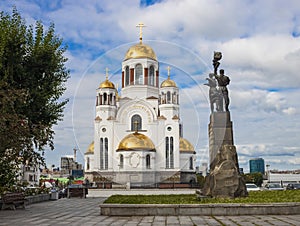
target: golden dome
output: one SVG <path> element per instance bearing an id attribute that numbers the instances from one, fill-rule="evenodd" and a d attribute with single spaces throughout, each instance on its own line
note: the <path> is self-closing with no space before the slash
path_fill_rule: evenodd
<path id="1" fill-rule="evenodd" d="M 100 84 L 99 88 L 110 88 L 114 89 L 115 87 L 113 83 L 107 79 L 105 81 Z"/>
<path id="2" fill-rule="evenodd" d="M 142 43 L 139 43 L 129 48 L 125 56 L 124 61 L 129 59 L 144 58 L 149 58 L 157 61 L 157 58 L 155 53 L 151 47 Z"/>
<path id="3" fill-rule="evenodd" d="M 130 134 L 123 138 L 119 144 L 117 151 L 130 150 L 142 150 L 155 151 L 155 147 L 153 143 L 150 138 L 149 139 L 146 135 L 136 132 L 131 134 Z"/>
<path id="4" fill-rule="evenodd" d="M 180 137 L 180 148 L 179 146 L 180 152 L 194 152 L 194 148 L 193 146 L 187 139 Z"/>
<path id="5" fill-rule="evenodd" d="M 85 154 L 93 154 L 94 152 L 94 140 L 89 146 Z"/>
<path id="6" fill-rule="evenodd" d="M 169 66 L 167 67 L 168 73 L 168 78 L 164 81 L 161 83 L 161 88 L 166 87 L 177 87 L 175 82 L 174 81 L 170 79 L 170 71 L 171 67 Z"/>
<path id="7" fill-rule="evenodd" d="M 161 88 L 166 87 L 177 87 L 176 83 L 168 77 L 168 79 L 167 79 L 161 83 Z"/>

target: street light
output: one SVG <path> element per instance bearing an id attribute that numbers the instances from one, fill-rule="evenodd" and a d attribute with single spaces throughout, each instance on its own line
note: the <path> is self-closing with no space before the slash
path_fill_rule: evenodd
<path id="1" fill-rule="evenodd" d="M 266 165 L 267 169 L 267 177 L 269 183 L 270 181 L 270 173 L 269 169 L 270 165 L 268 164 Z"/>

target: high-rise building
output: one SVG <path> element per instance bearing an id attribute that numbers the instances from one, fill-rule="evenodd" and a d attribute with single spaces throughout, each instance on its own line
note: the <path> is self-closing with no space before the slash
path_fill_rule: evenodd
<path id="1" fill-rule="evenodd" d="M 265 166 L 264 159 L 262 158 L 256 158 L 249 160 L 250 172 L 250 173 L 254 173 L 259 172 L 263 174 L 264 176 L 265 170 Z"/>

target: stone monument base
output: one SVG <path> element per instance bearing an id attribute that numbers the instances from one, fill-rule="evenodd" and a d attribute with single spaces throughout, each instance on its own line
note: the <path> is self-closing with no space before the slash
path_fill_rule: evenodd
<path id="1" fill-rule="evenodd" d="M 206 179 L 204 186 L 202 190 L 202 194 L 208 196 L 229 198 L 244 197 L 248 196 L 245 184 L 244 179 L 240 174 L 237 162 L 237 155 L 236 150 L 234 145 L 223 145 L 218 152 L 212 164 L 215 166 Z"/>

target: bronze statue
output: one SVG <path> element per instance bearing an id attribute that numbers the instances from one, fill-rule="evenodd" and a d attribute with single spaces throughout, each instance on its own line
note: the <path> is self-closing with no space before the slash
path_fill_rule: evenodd
<path id="1" fill-rule="evenodd" d="M 209 91 L 210 105 L 212 114 L 214 111 L 214 105 L 216 105 L 216 111 L 229 111 L 229 97 L 228 92 L 227 85 L 229 85 L 230 81 L 229 77 L 224 74 L 224 70 L 222 69 L 219 71 L 220 75 L 217 74 L 218 67 L 220 66 L 220 62 L 219 62 L 222 58 L 222 53 L 220 52 L 214 52 L 213 65 L 214 69 L 214 73 L 210 73 L 208 78 L 205 79 L 209 82 L 207 84 L 203 84 L 210 87 Z M 224 110 L 223 103 L 223 99 L 225 103 L 225 108 Z"/>
<path id="2" fill-rule="evenodd" d="M 224 70 L 222 68 L 220 71 L 220 75 L 215 75 L 216 80 L 217 78 L 219 91 L 221 91 L 225 104 L 225 111 L 229 111 L 229 99 L 227 85 L 229 85 L 230 81 L 229 77 L 224 74 Z"/>
<path id="3" fill-rule="evenodd" d="M 210 73 L 209 76 L 210 77 L 205 79 L 209 82 L 207 84 L 203 84 L 210 87 L 209 92 L 209 96 L 210 102 L 211 112 L 214 112 L 214 107 L 216 104 L 216 111 L 221 111 L 220 105 L 222 100 L 222 98 L 221 94 L 217 88 L 217 81 L 214 76 L 216 76 L 212 73 Z"/>

